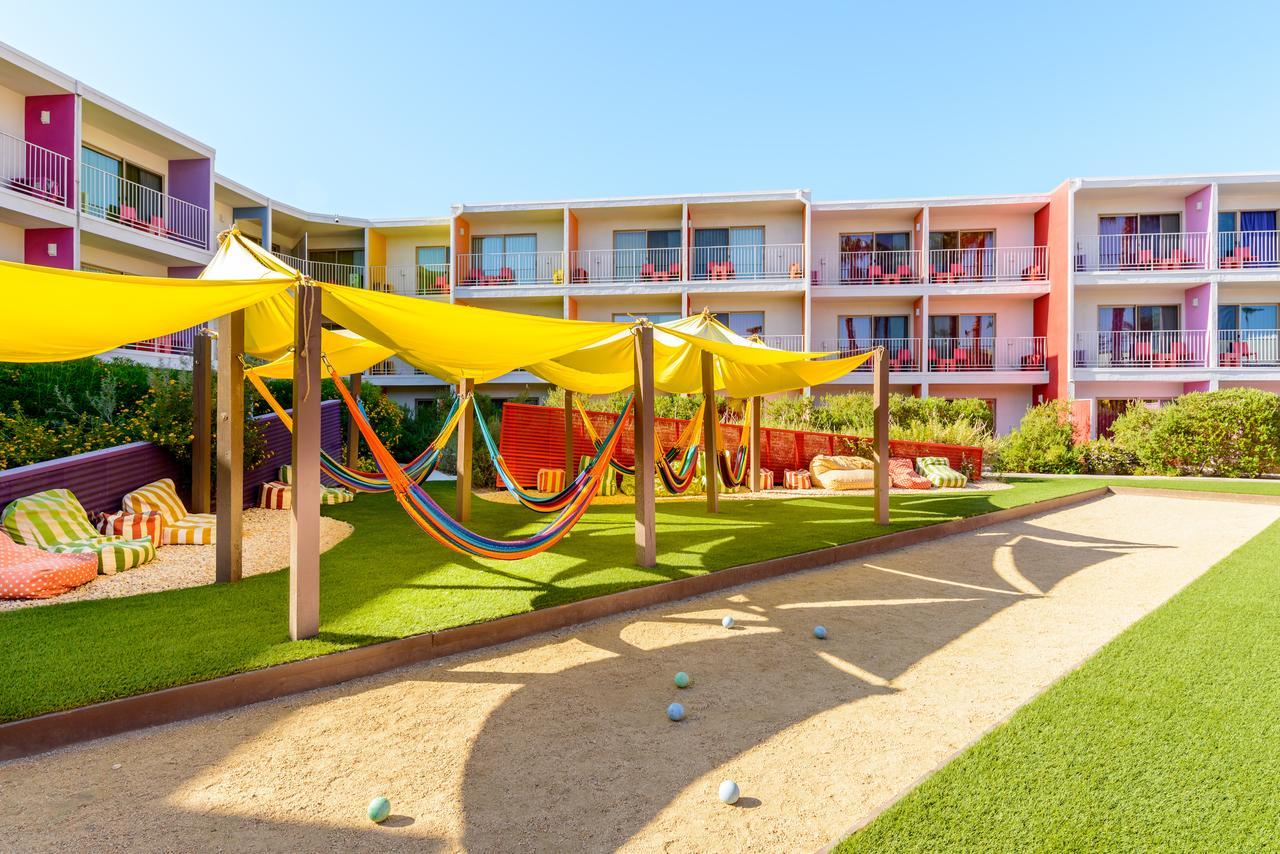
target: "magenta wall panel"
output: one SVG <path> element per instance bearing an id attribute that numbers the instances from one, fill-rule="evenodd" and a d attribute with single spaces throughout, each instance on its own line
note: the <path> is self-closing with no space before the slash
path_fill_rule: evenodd
<path id="1" fill-rule="evenodd" d="M 62 269 L 74 269 L 74 229 L 68 228 L 45 228 L 25 229 L 24 234 L 24 263 Z M 55 244 L 57 255 L 51 257 L 48 253 L 49 244 Z"/>
<path id="2" fill-rule="evenodd" d="M 78 159 L 75 149 L 75 96 L 71 94 L 31 96 L 26 97 L 24 107 L 24 134 L 26 141 L 50 150 L 69 158 L 64 175 L 55 176 L 61 187 L 67 189 L 67 207 L 74 207 L 77 202 L 71 189 L 75 186 L 75 165 Z M 49 111 L 50 120 L 47 125 L 40 120 L 44 111 Z"/>

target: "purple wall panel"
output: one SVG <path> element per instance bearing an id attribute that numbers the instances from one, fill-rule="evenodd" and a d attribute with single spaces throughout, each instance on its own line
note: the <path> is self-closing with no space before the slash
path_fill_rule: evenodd
<path id="1" fill-rule="evenodd" d="M 1184 231 L 1191 233 L 1206 233 L 1209 229 L 1209 223 L 1212 194 L 1212 187 L 1207 186 L 1185 197 L 1184 206 Z M 1195 209 L 1198 202 L 1201 209 Z"/>
<path id="2" fill-rule="evenodd" d="M 74 269 L 74 228 L 28 228 L 24 232 L 24 262 L 28 264 L 63 269 Z M 48 247 L 51 243 L 57 245 L 57 256 L 51 257 L 48 253 Z"/>
<path id="3" fill-rule="evenodd" d="M 1208 282 L 1185 290 L 1184 298 L 1184 329 L 1191 330 L 1207 330 L 1209 326 L 1209 316 L 1211 293 L 1211 286 Z"/>
<path id="4" fill-rule="evenodd" d="M 206 158 L 169 160 L 168 195 L 207 209 L 211 207 L 210 201 L 211 183 L 211 161 Z"/>
<path id="5" fill-rule="evenodd" d="M 69 190 L 75 186 L 75 165 L 78 159 L 75 149 L 75 125 L 76 115 L 75 96 L 71 94 L 30 96 L 25 98 L 24 111 L 24 133 L 26 141 L 63 155 L 69 158 L 65 175 L 60 177 L 61 186 Z M 77 204 L 73 192 L 67 192 L 67 207 L 73 207 Z M 50 114 L 50 124 L 41 123 L 41 113 L 47 110 Z"/>

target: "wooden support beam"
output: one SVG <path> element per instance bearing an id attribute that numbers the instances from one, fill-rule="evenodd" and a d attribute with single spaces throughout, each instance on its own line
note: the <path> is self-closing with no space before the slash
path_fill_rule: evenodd
<path id="1" fill-rule="evenodd" d="M 633 418 L 635 467 L 635 530 L 636 564 L 642 567 L 656 566 L 655 451 L 655 412 L 653 327 L 646 322 L 635 328 L 634 410 Z"/>
<path id="2" fill-rule="evenodd" d="M 289 622 L 290 637 L 295 640 L 315 637 L 319 632 L 319 557 L 321 478 L 320 460 L 321 442 L 321 290 L 308 283 L 296 287 L 294 348 L 292 462 Z"/>
<path id="3" fill-rule="evenodd" d="M 719 504 L 718 443 L 718 416 L 716 404 L 714 373 L 714 355 L 707 351 L 701 351 L 702 390 L 705 402 L 703 428 L 703 455 L 705 474 L 706 509 L 708 513 L 717 513 Z"/>
<path id="4" fill-rule="evenodd" d="M 760 474 L 762 463 L 761 443 L 762 437 L 762 397 L 756 396 L 749 399 L 747 404 L 750 410 L 749 463 L 750 469 L 749 487 L 752 492 L 758 492 L 765 488 Z"/>
<path id="5" fill-rule="evenodd" d="M 875 522 L 886 526 L 890 522 L 889 505 L 890 476 L 887 468 L 890 454 L 889 448 L 889 368 L 886 349 L 880 346 L 875 352 L 873 390 L 874 405 L 873 416 L 873 442 Z"/>
<path id="6" fill-rule="evenodd" d="M 574 391 L 566 389 L 564 393 L 564 447 L 566 484 L 574 479 L 576 475 L 576 461 L 574 451 Z"/>
<path id="7" fill-rule="evenodd" d="M 456 452 L 457 465 L 455 515 L 456 520 L 464 523 L 469 520 L 471 510 L 472 486 L 472 454 L 475 428 L 474 419 L 476 414 L 474 405 L 470 405 L 465 408 L 456 428 L 457 454 Z M 458 383 L 458 395 L 464 398 L 474 394 L 474 379 L 467 378 Z"/>
<path id="8" fill-rule="evenodd" d="M 240 359 L 244 349 L 244 312 L 238 311 L 218 319 L 217 364 L 217 454 L 215 550 L 215 579 L 217 583 L 239 582 L 242 574 L 242 533 L 244 448 L 244 387 L 243 366 Z"/>
<path id="9" fill-rule="evenodd" d="M 348 468 L 357 468 L 360 444 L 360 435 L 356 420 L 355 414 L 348 412 L 348 437 L 346 453 L 347 464 Z M 348 384 L 352 398 L 358 401 L 360 397 L 362 382 L 362 372 L 357 372 L 350 375 Z"/>
<path id="10" fill-rule="evenodd" d="M 194 335 L 192 357 L 192 408 L 193 422 L 191 486 L 191 505 L 193 513 L 209 513 L 211 506 L 212 427 L 212 340 L 205 330 L 200 330 Z"/>

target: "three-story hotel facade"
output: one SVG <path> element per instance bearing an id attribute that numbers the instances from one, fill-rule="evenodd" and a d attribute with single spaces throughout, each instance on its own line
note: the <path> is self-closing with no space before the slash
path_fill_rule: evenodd
<path id="1" fill-rule="evenodd" d="M 386 220 L 303 211 L 216 173 L 214 150 L 9 47 L 0 45 L 0 259 L 72 269 L 164 276 L 195 276 L 212 255 L 218 233 L 233 225 L 315 279 L 423 299 L 583 320 L 670 319 L 709 309 L 734 330 L 781 348 L 848 354 L 885 346 L 893 390 L 920 396 L 981 398 L 993 408 L 998 432 L 1013 428 L 1029 405 L 1054 398 L 1087 402 L 1092 431 L 1105 433 L 1117 413 L 1137 401 L 1154 405 L 1188 392 L 1243 385 L 1280 390 L 1280 173 L 1066 179 L 1048 191 L 1016 195 L 827 201 L 807 189 L 457 205 L 435 216 Z M 369 379 L 406 407 L 449 393 L 443 384 L 396 358 L 371 368 Z M 192 332 L 124 347 L 118 354 L 157 364 L 182 365 L 189 356 Z M 545 391 L 534 376 L 517 371 L 481 388 L 497 399 Z M 808 393 L 825 394 L 870 387 L 871 373 L 860 370 Z"/>

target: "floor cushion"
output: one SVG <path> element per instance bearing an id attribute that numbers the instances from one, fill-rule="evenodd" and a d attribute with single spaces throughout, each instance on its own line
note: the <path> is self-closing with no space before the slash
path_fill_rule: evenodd
<path id="1" fill-rule="evenodd" d="M 50 598 L 62 594 L 93 580 L 98 575 L 98 562 L 95 554 L 52 554 L 35 547 L 16 544 L 6 532 L 0 530 L 0 599 Z"/>
<path id="2" fill-rule="evenodd" d="M 122 501 L 122 508 L 129 513 L 159 512 L 164 519 L 165 524 L 161 542 L 166 544 L 187 545 L 211 545 L 215 540 L 216 518 L 213 514 L 190 514 L 176 492 L 174 481 L 170 478 L 164 478 L 141 487 L 125 495 Z"/>
<path id="3" fill-rule="evenodd" d="M 278 481 L 272 481 L 261 484 L 258 503 L 259 508 L 278 510 L 291 509 L 291 502 L 292 490 L 289 485 Z"/>
<path id="4" fill-rule="evenodd" d="M 132 513 L 124 511 L 118 511 L 113 513 L 94 513 L 92 519 L 95 529 L 101 534 L 121 536 L 132 539 L 149 538 L 156 547 L 164 543 L 165 522 L 162 514 L 157 511 L 148 511 L 141 513 Z"/>
<path id="5" fill-rule="evenodd" d="M 347 489 L 340 487 L 329 487 L 322 484 L 320 503 L 324 505 L 332 505 L 348 503 L 354 500 L 355 494 Z M 293 484 L 293 471 L 291 463 L 279 467 L 279 482 L 289 486 Z"/>
<path id="6" fill-rule="evenodd" d="M 617 495 L 619 491 L 618 480 L 618 473 L 612 467 L 608 467 L 603 476 L 600 489 L 598 494 L 605 496 Z M 583 456 L 580 461 L 577 471 L 578 474 L 589 468 L 595 457 L 587 456 Z"/>
<path id="7" fill-rule="evenodd" d="M 557 468 L 541 468 L 537 471 L 536 484 L 536 490 L 545 493 L 558 493 L 565 488 L 565 470 Z"/>
<path id="8" fill-rule="evenodd" d="M 916 461 L 917 470 L 936 487 L 964 487 L 967 483 L 967 477 L 950 467 L 948 458 L 942 457 L 918 457 Z"/>
<path id="9" fill-rule="evenodd" d="M 53 489 L 15 500 L 6 507 L 3 514 L 3 528 L 16 544 L 32 546 L 54 554 L 92 554 L 96 556 L 98 571 L 103 574 L 111 574 L 147 563 L 155 557 L 155 547 L 149 538 L 129 539 L 122 536 L 101 535 L 92 526 L 83 508 L 69 489 Z"/>
<path id="10" fill-rule="evenodd" d="M 808 489 L 812 488 L 812 479 L 810 473 L 807 469 L 801 469 L 797 470 L 784 470 L 784 489 Z"/>
<path id="11" fill-rule="evenodd" d="M 874 487 L 874 465 L 864 457 L 837 455 L 817 455 L 811 460 L 809 471 L 815 484 L 822 488 L 835 490 L 868 489 Z"/>
<path id="12" fill-rule="evenodd" d="M 928 478 L 916 473 L 914 462 L 908 458 L 896 457 L 889 460 L 888 468 L 892 487 L 898 488 L 926 490 L 932 488 L 932 483 Z"/>

